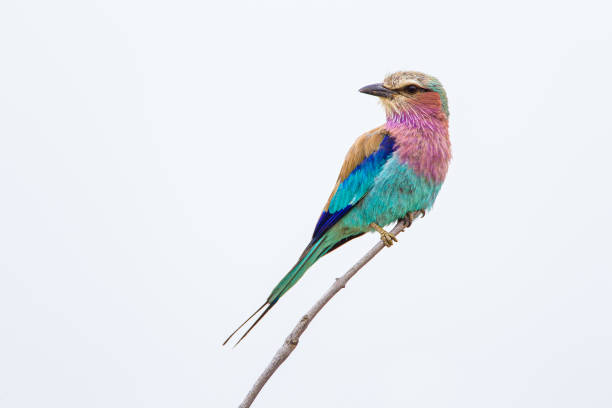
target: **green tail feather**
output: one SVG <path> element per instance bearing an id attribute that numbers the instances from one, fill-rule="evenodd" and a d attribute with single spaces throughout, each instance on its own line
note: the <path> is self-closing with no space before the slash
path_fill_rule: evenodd
<path id="1" fill-rule="evenodd" d="M 223 346 L 249 321 L 263 309 L 265 310 L 246 331 L 235 344 L 236 345 L 242 341 L 257 324 L 286 292 L 292 287 L 317 260 L 331 250 L 339 246 L 335 243 L 330 244 L 324 243 L 326 238 L 322 237 L 316 242 L 308 246 L 297 263 L 276 286 L 271 293 L 266 302 L 262 305 L 223 342 Z"/>
<path id="2" fill-rule="evenodd" d="M 267 300 L 268 303 L 272 305 L 278 301 L 304 274 L 315 262 L 329 251 L 330 245 L 324 245 L 325 237 L 322 237 L 314 244 L 308 247 L 300 259 L 296 264 L 275 287 L 272 291 Z"/>

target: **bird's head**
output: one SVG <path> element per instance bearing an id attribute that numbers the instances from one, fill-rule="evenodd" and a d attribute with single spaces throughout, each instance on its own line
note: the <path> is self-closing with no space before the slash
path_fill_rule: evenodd
<path id="1" fill-rule="evenodd" d="M 444 115 L 444 119 L 448 119 L 448 103 L 446 93 L 440 82 L 434 77 L 419 72 L 411 71 L 401 71 L 386 76 L 383 82 L 366 86 L 358 91 L 379 97 L 389 117 L 397 115 L 435 116 Z"/>

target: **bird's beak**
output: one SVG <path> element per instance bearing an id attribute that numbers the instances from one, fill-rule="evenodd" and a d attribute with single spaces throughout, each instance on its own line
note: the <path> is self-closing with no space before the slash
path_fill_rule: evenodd
<path id="1" fill-rule="evenodd" d="M 382 83 L 378 83 L 363 87 L 363 88 L 359 89 L 359 92 L 380 97 L 384 98 L 388 98 L 396 94 L 396 91 L 386 88 Z"/>

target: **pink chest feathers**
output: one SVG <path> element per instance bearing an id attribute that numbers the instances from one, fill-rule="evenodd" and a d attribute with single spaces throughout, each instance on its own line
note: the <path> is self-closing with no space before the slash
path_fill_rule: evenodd
<path id="1" fill-rule="evenodd" d="M 416 174 L 425 178 L 434 183 L 442 183 L 445 178 L 451 157 L 451 149 L 448 131 L 448 122 L 436 120 L 410 124 L 394 121 L 388 121 L 386 127 L 395 141 L 396 152 L 401 162 L 408 165 Z"/>

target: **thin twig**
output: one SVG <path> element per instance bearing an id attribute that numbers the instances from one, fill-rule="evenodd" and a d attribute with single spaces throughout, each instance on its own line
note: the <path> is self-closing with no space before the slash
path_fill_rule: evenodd
<path id="1" fill-rule="evenodd" d="M 336 295 L 357 272 L 384 248 L 384 244 L 380 241 L 372 248 L 350 269 L 341 277 L 337 278 L 335 282 L 301 319 L 286 339 L 271 361 L 257 380 L 238 408 L 249 408 L 263 387 L 274 373 L 293 351 L 297 347 L 300 337 L 314 318 L 328 302 L 332 297 Z M 405 229 L 406 225 L 404 220 L 400 220 L 391 231 L 392 234 L 397 235 Z M 417 213 L 413 213 L 416 217 Z"/>

